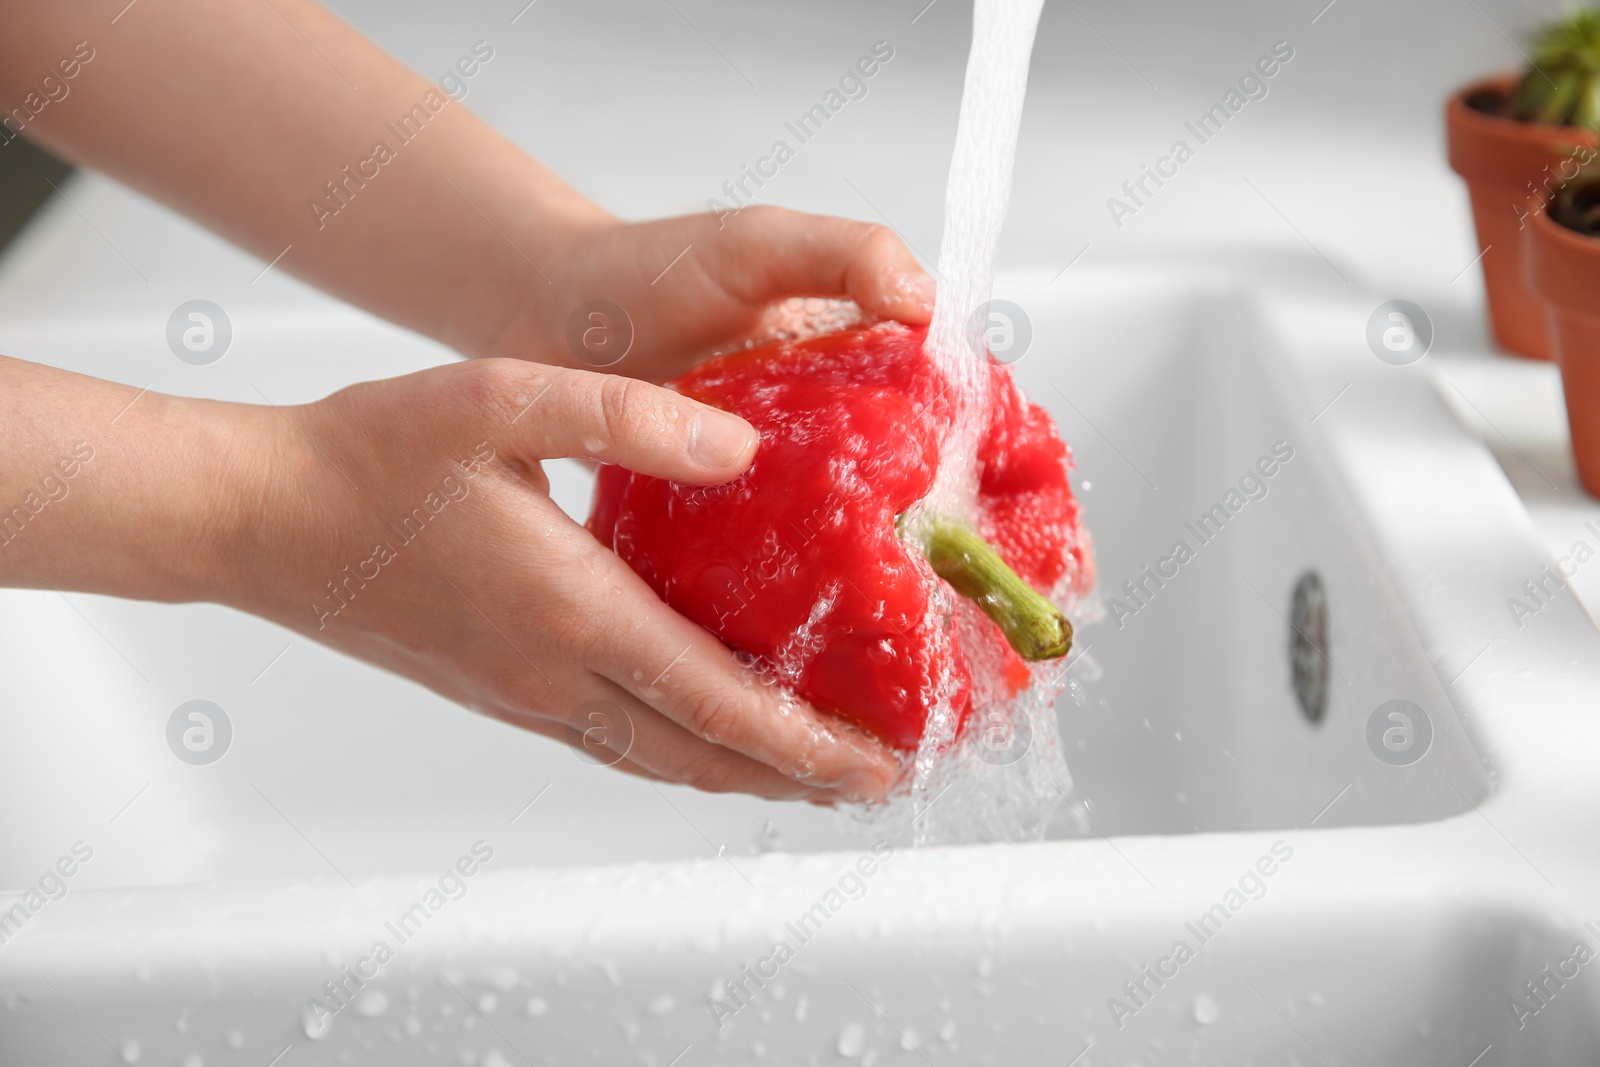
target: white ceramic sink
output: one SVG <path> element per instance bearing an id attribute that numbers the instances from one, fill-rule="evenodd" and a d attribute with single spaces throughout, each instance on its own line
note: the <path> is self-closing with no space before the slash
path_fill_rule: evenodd
<path id="1" fill-rule="evenodd" d="M 1030 315 L 1034 337 L 1017 373 L 1074 444 L 1106 597 L 1187 542 L 1194 555 L 1132 615 L 1083 623 L 1059 726 L 1076 785 L 1043 843 L 914 849 L 866 835 L 826 811 L 654 787 L 614 773 L 253 620 L 224 610 L 16 592 L 0 595 L 0 799 L 7 811 L 0 884 L 23 889 L 81 840 L 94 854 L 0 946 L 0 1060 L 6 1063 L 425 1064 L 1053 1063 L 1569 1064 L 1600 1049 L 1600 977 L 1571 957 L 1575 941 L 1600 949 L 1600 784 L 1600 634 L 1575 601 L 1562 598 L 1517 629 L 1504 604 L 1548 559 L 1522 506 L 1488 451 L 1441 404 L 1429 364 L 1389 367 L 1365 347 L 1366 317 L 1382 296 L 1323 285 L 1320 263 L 1281 258 L 1135 265 L 1002 279 L 997 291 Z M 285 403 L 446 358 L 438 349 L 351 312 L 236 315 L 234 350 L 211 368 L 188 368 L 166 353 L 159 318 L 13 321 L 0 328 L 0 351 L 176 391 Z M 1328 702 L 1320 722 L 1309 721 L 1291 684 L 1292 589 L 1311 570 L 1326 590 Z M 228 754 L 206 767 L 179 762 L 165 743 L 169 715 L 192 698 L 222 706 L 234 729 Z M 1415 760 L 1368 741 L 1373 712 L 1398 699 L 1420 708 L 1432 740 Z M 1277 446 L 1276 465 L 1206 544 L 1189 528 Z M 555 480 L 564 507 L 586 507 L 586 480 L 570 465 Z M 310 997 L 340 1010 L 316 1023 Z"/>

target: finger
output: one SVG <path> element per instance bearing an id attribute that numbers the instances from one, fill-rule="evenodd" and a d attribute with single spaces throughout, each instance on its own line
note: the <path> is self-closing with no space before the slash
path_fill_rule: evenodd
<path id="1" fill-rule="evenodd" d="M 706 244 L 708 268 L 723 286 L 753 306 L 797 296 L 850 298 L 870 315 L 921 326 L 931 319 L 936 286 L 898 235 L 886 226 L 829 216 L 814 215 L 768 207 L 753 207 L 742 212 L 721 231 L 719 240 Z"/>
<path id="2" fill-rule="evenodd" d="M 607 762 L 611 754 L 622 756 L 656 778 L 713 793 L 741 792 L 776 800 L 807 799 L 838 799 L 833 790 L 799 781 L 745 755 L 700 738 L 611 681 L 596 675 L 593 680 L 622 721 L 609 724 L 615 728 L 596 731 L 591 719 L 573 724 L 580 733 L 581 749 L 600 762 Z"/>
<path id="3" fill-rule="evenodd" d="M 610 638 L 592 652 L 589 666 L 694 735 L 740 753 L 808 785 L 834 789 L 854 799 L 875 800 L 885 797 L 899 774 L 898 760 L 879 742 L 816 711 L 778 685 L 765 684 L 711 633 L 673 611 L 615 556 L 607 556 L 605 566 L 614 570 L 605 579 L 621 584 L 624 592 L 596 621 Z"/>
<path id="4" fill-rule="evenodd" d="M 498 716 L 511 724 L 567 744 L 585 760 L 654 781 L 681 784 L 712 793 L 743 793 L 774 800 L 815 800 L 830 803 L 840 798 L 836 792 L 800 782 L 748 757 L 697 737 L 606 679 L 584 671 L 584 677 L 565 686 L 569 709 L 548 708 L 537 713 L 508 708 Z"/>
<path id="5" fill-rule="evenodd" d="M 535 401 L 514 427 L 519 444 L 532 460 L 572 457 L 616 464 L 642 474 L 692 485 L 718 484 L 739 476 L 754 458 L 759 438 L 753 426 L 738 416 L 646 382 L 624 376 L 537 366 L 505 359 L 497 372 L 530 379 L 512 392 L 540 391 Z"/>

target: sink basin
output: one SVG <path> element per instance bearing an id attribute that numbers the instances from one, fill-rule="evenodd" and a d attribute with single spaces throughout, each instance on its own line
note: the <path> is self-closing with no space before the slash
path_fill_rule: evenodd
<path id="1" fill-rule="evenodd" d="M 0 1038 L 8 1063 L 501 1064 L 1034 1063 L 1566 1064 L 1600 1050 L 1600 935 L 1599 786 L 1600 633 L 1570 597 L 1519 623 L 1506 606 L 1548 561 L 1526 513 L 1488 450 L 1452 418 L 1433 381 L 1448 344 L 1407 368 L 1378 361 L 1364 343 L 1367 316 L 1383 297 L 1325 284 L 1314 259 L 1223 257 L 1002 277 L 995 293 L 1025 309 L 1033 334 L 1016 373 L 1073 443 L 1098 556 L 1103 616 L 1081 621 L 1058 726 L 1075 784 L 1040 842 L 920 848 L 813 807 L 698 794 L 629 779 L 253 619 L 215 607 L 150 605 L 36 591 L 0 593 L 0 653 L 10 714 L 0 718 L 0 801 L 11 811 L 0 866 Z M 7 321 L 0 351 L 167 390 L 284 404 L 449 358 L 434 346 L 346 309 L 238 312 L 228 358 L 200 369 L 167 354 L 159 317 Z M 175 758 L 166 736 L 175 708 L 194 699 L 220 707 L 232 731 L 224 757 L 200 766 Z M 557 500 L 581 515 L 588 481 L 575 464 L 553 464 Z"/>

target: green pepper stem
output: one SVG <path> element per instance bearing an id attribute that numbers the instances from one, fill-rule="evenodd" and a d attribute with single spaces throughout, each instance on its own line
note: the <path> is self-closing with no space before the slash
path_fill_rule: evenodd
<path id="1" fill-rule="evenodd" d="M 971 529 L 936 516 L 926 519 L 926 536 L 921 545 L 935 572 L 962 595 L 974 601 L 1000 629 L 1011 646 L 1024 660 L 1046 660 L 1064 657 L 1071 648 L 1072 627 L 1061 611 L 1014 572 L 990 545 Z"/>

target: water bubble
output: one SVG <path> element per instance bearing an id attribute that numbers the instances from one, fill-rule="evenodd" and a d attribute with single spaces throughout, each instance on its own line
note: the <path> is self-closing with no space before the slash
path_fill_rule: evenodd
<path id="1" fill-rule="evenodd" d="M 862 1054 L 865 1046 L 865 1033 L 863 1027 L 856 1023 L 851 1023 L 844 1026 L 839 1035 L 837 1043 L 837 1050 L 840 1055 L 847 1058 L 854 1058 Z"/>
<path id="2" fill-rule="evenodd" d="M 388 1000 L 385 994 L 377 990 L 368 990 L 361 995 L 356 1002 L 355 1007 L 357 1014 L 366 1017 L 375 1017 L 380 1016 L 387 1010 Z"/>
<path id="3" fill-rule="evenodd" d="M 1193 1016 L 1196 1022 L 1202 1025 L 1210 1025 L 1216 1023 L 1220 1018 L 1220 1008 L 1213 998 L 1206 994 L 1202 993 L 1195 996 L 1193 1003 Z"/>
<path id="4" fill-rule="evenodd" d="M 320 1013 L 308 1005 L 302 1012 L 302 1029 L 306 1036 L 314 1041 L 323 1039 L 331 1032 L 333 1016 L 324 1009 Z"/>

